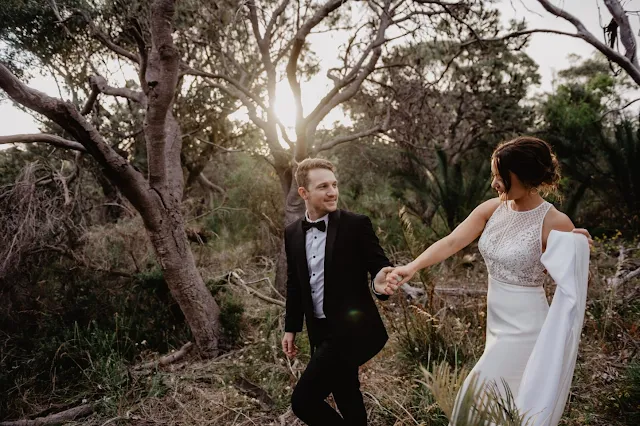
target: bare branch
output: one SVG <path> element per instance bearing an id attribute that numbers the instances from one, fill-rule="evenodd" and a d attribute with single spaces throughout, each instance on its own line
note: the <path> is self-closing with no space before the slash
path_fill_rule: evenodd
<path id="1" fill-rule="evenodd" d="M 187 342 L 177 351 L 168 354 L 161 357 L 156 361 L 151 361 L 136 365 L 132 368 L 135 370 L 142 370 L 156 367 L 161 366 L 165 366 L 178 361 L 185 357 L 189 353 L 193 346 L 193 342 Z"/>
<path id="2" fill-rule="evenodd" d="M 218 185 L 215 184 L 208 179 L 206 177 L 203 173 L 200 173 L 197 178 L 198 182 L 204 187 L 209 190 L 220 193 L 220 194 L 224 195 L 226 194 L 226 190 Z"/>
<path id="3" fill-rule="evenodd" d="M 579 19 L 562 9 L 554 5 L 548 0 L 538 0 L 539 3 L 550 13 L 566 20 L 573 24 L 577 30 L 577 37 L 582 38 L 606 56 L 610 60 L 616 63 L 627 72 L 636 83 L 640 85 L 640 68 L 637 64 L 637 59 L 635 55 L 635 41 L 633 44 L 633 50 L 627 52 L 628 57 L 621 54 L 612 48 L 603 43 L 590 32 L 586 28 Z M 618 3 L 617 0 L 608 0 L 604 3 L 610 2 L 614 7 L 613 2 Z M 635 59 L 633 63 L 629 58 Z M 620 16 L 618 19 L 622 19 Z"/>
<path id="4" fill-rule="evenodd" d="M 86 152 L 85 146 L 75 141 L 68 140 L 55 135 L 45 134 L 16 134 L 18 135 L 0 136 L 0 144 L 23 143 L 47 143 L 56 147 L 74 150 L 82 152 Z"/>
<path id="5" fill-rule="evenodd" d="M 139 69 L 139 76 L 141 87 L 145 87 L 147 85 L 146 78 L 146 73 L 148 65 L 148 49 L 144 39 L 143 40 L 142 31 L 140 25 L 137 19 L 133 19 L 131 33 L 138 47 L 138 53 L 140 66 Z"/>
<path id="6" fill-rule="evenodd" d="M 384 132 L 388 129 L 390 120 L 390 109 L 389 109 L 385 118 L 384 122 L 378 124 L 369 129 L 336 138 L 332 140 L 326 142 L 320 145 L 314 152 L 316 154 L 323 151 L 328 150 L 338 145 L 356 140 L 365 137 L 373 135 L 379 133 Z"/>
<path id="7" fill-rule="evenodd" d="M 0 426 L 41 426 L 56 425 L 69 422 L 87 416 L 93 412 L 95 408 L 93 404 L 85 404 L 57 413 L 51 414 L 45 417 L 41 417 L 31 420 L 21 420 L 0 422 Z"/>
<path id="8" fill-rule="evenodd" d="M 272 298 L 263 294 L 257 290 L 248 286 L 242 278 L 238 274 L 235 270 L 230 273 L 230 277 L 235 279 L 233 281 L 229 280 L 236 283 L 243 288 L 249 293 L 254 295 L 260 299 L 270 303 L 274 304 L 283 308 L 285 307 L 285 302 L 277 299 Z"/>
<path id="9" fill-rule="evenodd" d="M 626 260 L 628 253 L 630 250 L 621 245 L 619 251 L 619 253 L 616 271 L 613 277 L 605 279 L 610 289 L 615 290 L 628 281 L 640 275 L 640 266 L 634 270 L 626 270 Z"/>
<path id="10" fill-rule="evenodd" d="M 240 82 L 228 76 L 220 74 L 215 74 L 189 67 L 185 67 L 182 72 L 183 74 L 209 78 L 212 79 L 220 79 L 228 82 L 236 89 L 244 95 L 247 99 L 251 99 L 259 107 L 266 111 L 267 107 L 262 102 L 259 98 Z M 239 99 L 241 98 L 225 89 L 225 92 Z"/>
<path id="11" fill-rule="evenodd" d="M 275 66 L 271 58 L 270 47 L 271 35 L 266 33 L 264 37 L 260 34 L 257 12 L 257 8 L 254 0 L 247 0 L 247 6 L 249 10 L 249 17 L 254 35 L 256 39 L 260 55 L 267 74 L 267 86 L 270 104 L 273 105 L 275 100 L 276 92 L 276 71 Z M 267 112 L 270 115 L 276 115 L 271 107 Z"/>
<path id="12" fill-rule="evenodd" d="M 296 34 L 287 65 L 286 69 L 288 81 L 292 91 L 296 104 L 296 121 L 301 123 L 303 114 L 300 83 L 297 78 L 297 72 L 298 60 L 307 37 L 311 31 L 316 26 L 332 12 L 344 4 L 344 0 L 330 0 L 319 9 L 312 18 L 303 24 Z"/>
<path id="13" fill-rule="evenodd" d="M 568 36 L 576 38 L 583 38 L 580 34 L 561 31 L 557 30 L 549 29 L 534 29 L 530 30 L 525 30 L 513 32 L 500 37 L 492 38 L 489 39 L 476 37 L 476 38 L 461 43 L 460 46 L 463 47 L 477 42 L 484 43 L 503 41 L 508 39 L 515 38 L 525 35 L 528 35 L 536 33 L 546 33 L 562 35 Z"/>
<path id="14" fill-rule="evenodd" d="M 233 97 L 239 99 L 248 110 L 248 114 L 253 123 L 261 129 L 266 132 L 268 132 L 268 126 L 266 121 L 262 119 L 258 116 L 255 104 L 242 92 L 233 88 L 217 83 L 209 79 L 206 79 L 207 83 L 212 87 L 214 87 L 224 92 Z"/>
<path id="15" fill-rule="evenodd" d="M 374 70 L 377 63 L 382 53 L 381 46 L 386 42 L 385 37 L 385 33 L 387 29 L 391 24 L 392 20 L 387 10 L 383 10 L 380 22 L 375 39 L 365 49 L 357 62 L 346 76 L 336 84 L 332 90 L 321 100 L 310 114 L 305 119 L 308 125 L 313 128 L 318 125 L 329 112 L 338 105 L 349 100 L 356 94 L 363 82 Z M 362 67 L 363 63 L 369 56 L 369 61 L 366 66 Z M 390 6 L 387 0 L 385 7 Z"/>
<path id="16" fill-rule="evenodd" d="M 623 110 L 625 109 L 636 102 L 640 101 L 640 97 L 629 102 L 620 108 L 610 110 L 604 113 L 600 118 L 601 121 L 605 116 L 614 112 L 618 112 Z"/>
<path id="17" fill-rule="evenodd" d="M 270 42 L 273 30 L 278 18 L 285 10 L 290 0 L 283 0 L 278 7 L 273 13 L 269 22 L 265 30 L 265 35 L 264 37 L 266 41 L 269 41 L 268 45 L 272 44 Z"/>
<path id="18" fill-rule="evenodd" d="M 89 154 L 105 168 L 105 172 L 111 181 L 118 186 L 133 205 L 140 210 L 145 209 L 150 200 L 147 192 L 148 185 L 141 174 L 111 148 L 93 126 L 84 119 L 72 104 L 56 99 L 23 84 L 0 62 L 0 88 L 4 90 L 11 99 L 32 110 L 41 113 L 70 133 L 75 139 L 81 143 Z"/>
<path id="19" fill-rule="evenodd" d="M 136 55 L 113 42 L 108 35 L 101 31 L 94 23 L 87 12 L 83 10 L 77 10 L 76 12 L 83 16 L 85 20 L 89 26 L 91 31 L 91 35 L 99 41 L 106 47 L 113 52 L 128 59 L 137 64 L 140 61 Z"/>
<path id="20" fill-rule="evenodd" d="M 629 61 L 637 67 L 639 66 L 637 56 L 637 50 L 636 41 L 627 16 L 624 9 L 618 0 L 603 0 L 606 6 L 620 30 L 620 39 L 626 51 L 625 56 Z"/>
<path id="21" fill-rule="evenodd" d="M 119 88 L 113 87 L 108 85 L 106 79 L 101 76 L 93 76 L 89 78 L 92 89 L 97 89 L 101 93 L 113 96 L 124 97 L 131 100 L 144 105 L 146 101 L 144 93 L 136 91 L 126 88 Z M 83 111 L 84 114 L 84 108 Z"/>
<path id="22" fill-rule="evenodd" d="M 90 113 L 97 99 L 100 92 L 100 91 L 97 86 L 93 86 L 90 95 L 87 100 L 81 112 L 81 115 L 86 115 Z"/>

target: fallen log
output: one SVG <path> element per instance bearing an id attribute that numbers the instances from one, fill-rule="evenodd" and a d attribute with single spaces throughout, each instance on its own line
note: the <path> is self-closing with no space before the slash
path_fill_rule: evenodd
<path id="1" fill-rule="evenodd" d="M 86 404 L 68 409 L 61 412 L 52 414 L 34 419 L 26 419 L 11 421 L 0 422 L 0 426 L 43 426 L 56 425 L 75 420 L 82 417 L 85 417 L 92 413 L 94 409 L 94 404 Z"/>

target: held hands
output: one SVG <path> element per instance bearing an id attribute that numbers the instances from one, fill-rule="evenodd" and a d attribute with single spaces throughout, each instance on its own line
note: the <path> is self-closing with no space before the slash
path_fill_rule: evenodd
<path id="1" fill-rule="evenodd" d="M 285 332 L 284 336 L 282 340 L 282 348 L 284 353 L 290 358 L 294 358 L 298 353 L 298 349 L 295 343 L 295 333 L 291 332 Z"/>
<path id="2" fill-rule="evenodd" d="M 410 265 L 405 265 L 405 266 L 393 268 L 394 267 L 385 267 L 377 274 L 374 280 L 374 286 L 377 293 L 388 295 L 393 295 L 399 287 L 410 280 L 416 272 Z"/>

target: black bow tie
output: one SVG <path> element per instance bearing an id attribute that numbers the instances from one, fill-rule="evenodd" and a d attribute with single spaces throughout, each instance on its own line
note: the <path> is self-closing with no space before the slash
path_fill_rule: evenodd
<path id="1" fill-rule="evenodd" d="M 324 220 L 323 220 L 316 222 L 308 222 L 306 219 L 302 221 L 302 227 L 304 232 L 307 232 L 309 229 L 314 227 L 323 232 L 325 232 L 326 228 L 326 225 Z"/>

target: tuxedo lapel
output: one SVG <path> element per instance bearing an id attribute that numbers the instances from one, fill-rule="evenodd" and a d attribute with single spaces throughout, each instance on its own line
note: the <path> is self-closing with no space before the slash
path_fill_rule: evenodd
<path id="1" fill-rule="evenodd" d="M 335 242 L 339 225 L 340 215 L 340 210 L 337 210 L 329 214 L 328 222 L 327 237 L 325 249 L 325 261 L 324 265 L 325 283 L 325 289 L 327 282 L 327 277 L 331 276 L 332 268 L 331 270 L 332 265 Z"/>
<path id="2" fill-rule="evenodd" d="M 298 274 L 301 280 L 301 281 L 310 293 L 309 273 L 307 261 L 306 249 L 305 232 L 303 231 L 301 221 L 299 221 L 297 225 L 296 230 L 294 236 L 294 251 L 296 254 L 296 259 Z"/>

